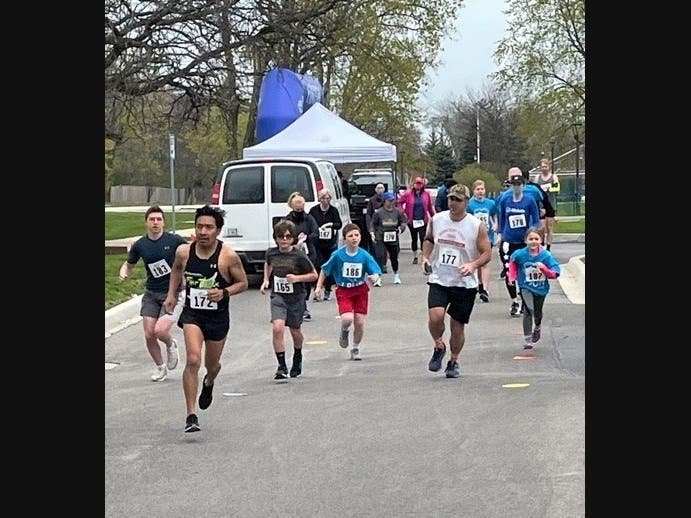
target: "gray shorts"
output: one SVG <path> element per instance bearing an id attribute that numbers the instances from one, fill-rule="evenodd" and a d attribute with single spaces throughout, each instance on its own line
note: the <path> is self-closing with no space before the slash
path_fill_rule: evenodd
<path id="1" fill-rule="evenodd" d="M 270 307 L 271 321 L 277 320 L 281 320 L 285 321 L 285 325 L 290 328 L 300 328 L 303 321 L 303 317 L 306 306 L 306 301 L 303 296 L 299 296 L 292 299 L 286 299 L 282 295 L 272 293 L 270 297 Z"/>
<path id="2" fill-rule="evenodd" d="M 182 310 L 183 302 L 182 291 L 179 295 L 177 304 L 172 315 L 167 315 L 163 306 L 167 293 L 163 293 L 146 290 L 142 296 L 140 312 L 140 316 L 152 317 L 157 319 L 163 316 L 167 316 L 176 321 Z"/>

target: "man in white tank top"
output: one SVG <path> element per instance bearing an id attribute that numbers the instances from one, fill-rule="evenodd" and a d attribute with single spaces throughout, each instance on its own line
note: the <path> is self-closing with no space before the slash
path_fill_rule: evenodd
<path id="1" fill-rule="evenodd" d="M 470 198 L 470 191 L 465 185 L 457 184 L 448 190 L 449 210 L 435 214 L 429 222 L 423 244 L 422 261 L 423 272 L 429 275 L 428 284 L 428 328 L 434 341 L 434 351 L 428 366 L 429 370 L 435 372 L 440 371 L 446 348 L 443 338 L 445 327 L 445 312 L 449 314 L 451 331 L 449 342 L 451 353 L 445 372 L 446 378 L 458 378 L 460 374 L 458 359 L 465 342 L 464 327 L 469 322 L 478 288 L 478 269 L 488 264 L 491 258 L 491 248 L 487 229 L 484 223 L 474 216 L 466 212 L 467 203 Z"/>

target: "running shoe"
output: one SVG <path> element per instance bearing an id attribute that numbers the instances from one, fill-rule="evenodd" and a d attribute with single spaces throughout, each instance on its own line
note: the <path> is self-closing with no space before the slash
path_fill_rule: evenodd
<path id="1" fill-rule="evenodd" d="M 332 292 L 330 291 L 325 291 L 324 293 L 323 300 L 326 301 L 330 301 L 332 296 Z"/>
<path id="2" fill-rule="evenodd" d="M 274 379 L 277 380 L 288 379 L 289 375 L 288 374 L 288 370 L 286 366 L 279 366 L 275 374 L 275 375 Z"/>
<path id="3" fill-rule="evenodd" d="M 354 347 L 351 351 L 351 360 L 358 361 L 362 360 L 359 349 L 355 348 Z"/>
<path id="4" fill-rule="evenodd" d="M 519 310 L 519 306 L 518 302 L 512 302 L 510 311 L 510 315 L 513 317 L 518 316 Z"/>
<path id="5" fill-rule="evenodd" d="M 444 357 L 446 350 L 445 344 L 442 349 L 434 348 L 433 354 L 428 364 L 428 369 L 433 372 L 436 372 L 440 370 L 442 366 L 442 361 Z"/>
<path id="6" fill-rule="evenodd" d="M 301 373 L 302 369 L 302 358 L 297 358 L 299 359 L 294 359 L 293 362 L 290 372 L 290 378 L 294 378 L 298 377 Z"/>
<path id="7" fill-rule="evenodd" d="M 151 380 L 155 382 L 163 381 L 166 379 L 167 375 L 167 368 L 165 364 L 163 365 L 157 366 L 156 370 L 155 371 L 151 376 Z"/>
<path id="8" fill-rule="evenodd" d="M 446 378 L 456 378 L 460 377 L 460 373 L 459 366 L 458 362 L 454 361 L 455 362 L 449 361 L 448 360 L 447 365 L 445 371 Z"/>
<path id="9" fill-rule="evenodd" d="M 213 388 L 213 384 L 207 386 L 206 383 L 207 376 L 205 374 L 202 385 L 202 389 L 198 401 L 200 409 L 205 409 L 209 407 L 212 402 L 213 397 L 212 394 Z"/>
<path id="10" fill-rule="evenodd" d="M 311 318 L 312 318 L 310 313 L 309 310 L 306 309 L 303 314 L 303 320 L 311 320 Z"/>
<path id="11" fill-rule="evenodd" d="M 537 327 L 533 330 L 531 341 L 532 339 L 532 343 L 535 343 L 539 341 L 541 337 L 541 328 Z"/>
<path id="12" fill-rule="evenodd" d="M 526 343 L 523 345 L 523 349 L 532 349 L 533 347 L 534 346 L 530 343 Z"/>
<path id="13" fill-rule="evenodd" d="M 382 283 L 381 278 L 380 276 L 375 283 L 374 282 L 373 286 L 378 287 L 382 287 Z"/>
<path id="14" fill-rule="evenodd" d="M 179 352 L 177 342 L 174 338 L 172 340 L 170 347 L 167 347 L 167 366 L 166 364 L 168 370 L 173 370 L 177 367 L 179 360 Z"/>
<path id="15" fill-rule="evenodd" d="M 486 303 L 490 301 L 489 300 L 488 292 L 483 290 L 484 291 L 479 292 L 480 299 L 484 302 Z"/>
<path id="16" fill-rule="evenodd" d="M 396 284 L 401 284 L 400 274 L 396 273 L 394 275 L 393 283 Z"/>
<path id="17" fill-rule="evenodd" d="M 191 414 L 187 416 L 186 421 L 184 432 L 188 433 L 192 432 L 196 432 L 200 431 L 200 428 L 196 414 Z"/>
<path id="18" fill-rule="evenodd" d="M 341 334 L 339 339 L 339 343 L 340 347 L 345 349 L 349 347 L 349 331 L 347 330 L 341 330 Z"/>

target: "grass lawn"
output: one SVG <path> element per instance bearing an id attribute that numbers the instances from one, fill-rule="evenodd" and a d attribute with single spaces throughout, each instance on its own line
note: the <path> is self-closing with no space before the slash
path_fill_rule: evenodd
<path id="1" fill-rule="evenodd" d="M 585 233 L 585 217 L 577 221 L 557 221 L 554 226 L 554 233 L 563 233 L 568 234 L 573 233 L 580 234 Z"/>
<path id="2" fill-rule="evenodd" d="M 111 240 L 143 235 L 146 231 L 146 225 L 143 212 L 105 212 L 105 240 Z M 177 230 L 194 227 L 194 213 L 176 213 L 175 226 Z M 166 230 L 172 231 L 172 214 L 166 214 L 165 227 Z"/>
<path id="3" fill-rule="evenodd" d="M 146 277 L 145 267 L 141 260 L 137 264 L 126 281 L 122 282 L 119 279 L 119 271 L 121 266 L 127 257 L 127 254 L 115 254 L 113 255 L 105 255 L 105 310 L 109 309 L 132 298 L 132 297 L 143 293 L 145 287 Z"/>

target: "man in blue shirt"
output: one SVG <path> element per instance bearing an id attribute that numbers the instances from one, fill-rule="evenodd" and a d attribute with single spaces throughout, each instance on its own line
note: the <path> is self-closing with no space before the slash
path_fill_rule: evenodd
<path id="1" fill-rule="evenodd" d="M 496 231 L 500 245 L 502 260 L 502 276 L 505 280 L 506 287 L 512 301 L 510 311 L 510 316 L 519 316 L 519 302 L 515 284 L 509 284 L 506 274 L 510 257 L 513 252 L 526 246 L 525 239 L 525 233 L 529 227 L 538 227 L 540 221 L 538 206 L 533 197 L 524 195 L 525 180 L 519 168 L 512 168 L 509 170 L 511 188 L 498 197 L 497 204 L 497 227 Z M 510 174 L 517 169 L 518 174 Z"/>

